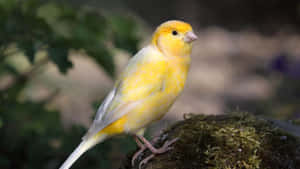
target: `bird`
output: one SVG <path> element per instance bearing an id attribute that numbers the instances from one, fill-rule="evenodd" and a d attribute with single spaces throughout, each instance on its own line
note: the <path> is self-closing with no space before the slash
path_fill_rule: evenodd
<path id="1" fill-rule="evenodd" d="M 86 134 L 82 137 L 82 141 L 61 166 L 59 169 L 69 169 L 78 158 L 85 152 L 106 139 L 119 134 L 129 134 L 133 136 L 140 149 L 132 158 L 133 165 L 137 156 L 147 148 L 153 153 L 141 162 L 140 166 L 156 155 L 169 151 L 171 146 L 178 138 L 168 141 L 160 148 L 155 148 L 143 135 L 146 127 L 150 124 L 161 119 L 168 111 L 172 105 L 181 93 L 185 84 L 191 61 L 190 57 L 193 43 L 197 38 L 190 24 L 186 22 L 178 20 L 169 20 L 158 26 L 152 35 L 152 39 L 149 44 L 137 52 L 129 61 L 125 69 L 117 79 L 113 87 L 97 110 L 96 115 L 91 125 Z"/>

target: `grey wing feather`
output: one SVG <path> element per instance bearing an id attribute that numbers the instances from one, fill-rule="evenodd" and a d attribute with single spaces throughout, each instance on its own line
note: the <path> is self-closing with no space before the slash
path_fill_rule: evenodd
<path id="1" fill-rule="evenodd" d="M 120 118 L 127 113 L 132 109 L 143 102 L 145 100 L 141 100 L 129 103 L 122 103 L 113 109 L 108 111 L 109 108 L 114 101 L 119 99 L 119 97 L 123 97 L 119 91 L 122 85 L 122 81 L 120 81 L 115 87 L 108 95 L 97 111 L 97 113 L 92 125 L 86 134 L 83 138 L 84 140 L 89 138 L 116 120 Z M 161 53 L 155 53 L 153 54 L 153 50 L 151 46 L 149 47 L 144 48 L 139 52 L 130 60 L 128 65 L 124 72 L 125 72 L 126 77 L 127 76 L 133 72 L 136 71 L 135 66 L 138 62 L 142 62 L 146 57 L 145 53 L 155 55 L 159 55 Z M 125 109 L 120 110 L 121 106 L 122 107 Z M 126 104 L 125 108 L 124 108 L 124 104 Z"/>
<path id="2" fill-rule="evenodd" d="M 91 126 L 88 131 L 84 136 L 82 139 L 84 140 L 88 138 L 94 134 L 99 130 L 98 128 L 98 124 L 102 122 L 104 116 L 107 111 L 107 109 L 114 98 L 115 98 L 117 89 L 116 86 L 107 96 L 98 109 L 94 120 Z"/>
<path id="3" fill-rule="evenodd" d="M 115 97 L 116 93 L 116 88 L 114 88 L 107 96 L 99 108 L 98 108 L 95 119 L 94 118 L 94 122 L 99 121 L 101 121 L 106 111 L 114 97 Z"/>

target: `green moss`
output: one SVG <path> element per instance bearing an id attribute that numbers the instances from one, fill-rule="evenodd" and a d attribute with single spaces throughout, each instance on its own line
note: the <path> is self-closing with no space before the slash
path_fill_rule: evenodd
<path id="1" fill-rule="evenodd" d="M 160 137 L 155 146 L 160 147 L 165 141 L 176 137 L 180 138 L 177 142 L 173 144 L 174 149 L 164 154 L 159 155 L 152 159 L 144 168 L 149 169 L 238 169 L 299 169 L 300 163 L 300 143 L 297 138 L 286 133 L 277 128 L 267 121 L 246 113 L 234 113 L 229 115 L 209 116 L 198 115 L 177 123 L 166 130 Z M 138 168 L 138 161 L 134 167 L 130 166 L 130 155 L 128 160 L 123 167 L 125 169 L 133 168 L 134 169 Z M 151 152 L 145 151 L 138 160 L 148 156 Z"/>

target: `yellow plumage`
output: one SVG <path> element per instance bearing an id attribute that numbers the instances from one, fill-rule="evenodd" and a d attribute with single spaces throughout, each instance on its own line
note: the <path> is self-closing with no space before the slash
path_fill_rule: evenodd
<path id="1" fill-rule="evenodd" d="M 122 133 L 142 133 L 143 129 L 151 123 L 160 119 L 168 110 L 183 89 L 186 79 L 190 63 L 191 42 L 197 37 L 193 34 L 190 24 L 180 21 L 168 21 L 159 26 L 153 35 L 151 44 L 139 51 L 130 61 L 125 71 L 121 74 L 114 87 L 98 110 L 96 117 L 91 127 L 87 133 L 83 138 L 82 142 L 66 161 L 60 169 L 68 169 L 79 156 L 93 146 L 110 136 Z"/>

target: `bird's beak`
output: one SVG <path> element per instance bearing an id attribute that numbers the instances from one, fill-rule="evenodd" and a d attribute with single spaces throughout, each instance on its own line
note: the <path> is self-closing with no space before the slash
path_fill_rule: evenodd
<path id="1" fill-rule="evenodd" d="M 190 31 L 186 33 L 183 40 L 187 43 L 190 43 L 198 39 L 198 38 L 193 31 Z"/>

